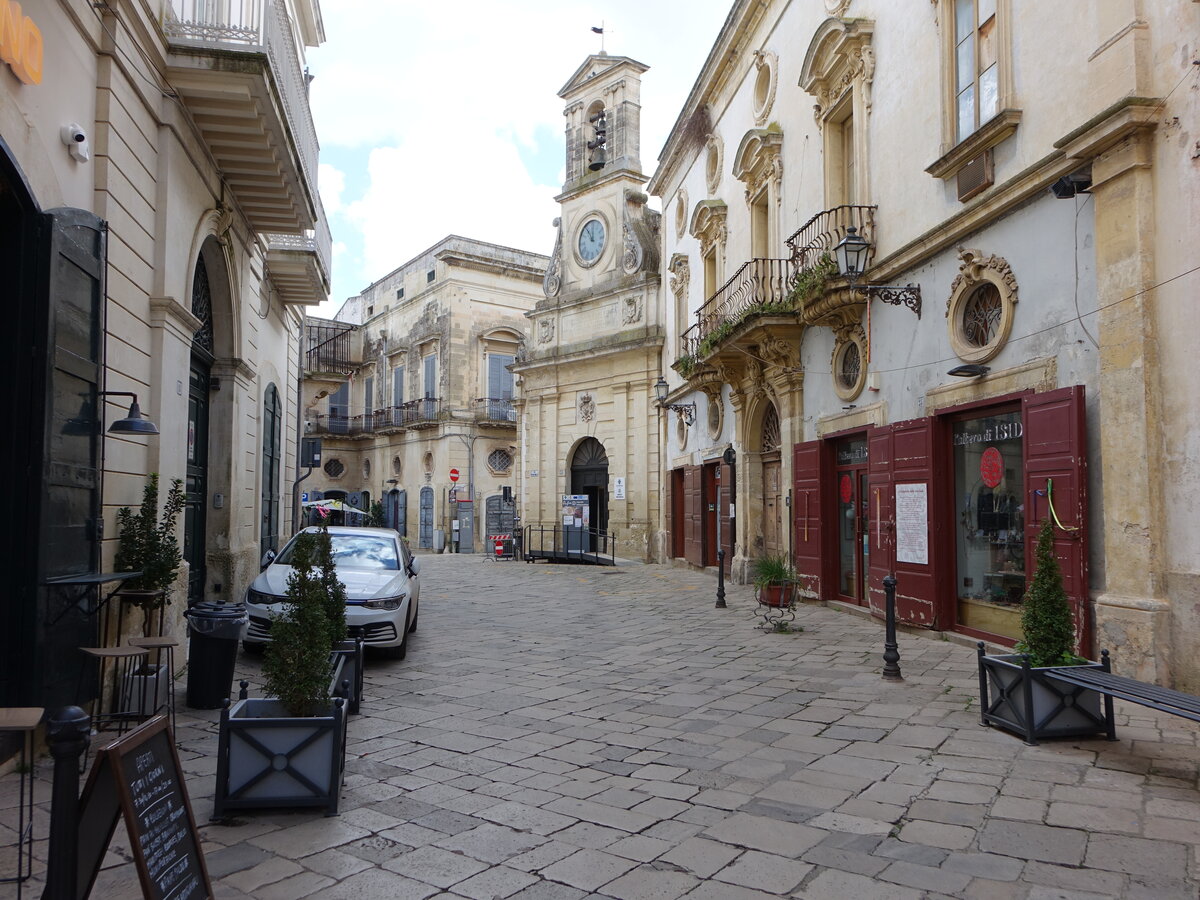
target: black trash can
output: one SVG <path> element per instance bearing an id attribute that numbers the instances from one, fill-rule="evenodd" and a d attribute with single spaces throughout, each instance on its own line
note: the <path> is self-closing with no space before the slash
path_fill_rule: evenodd
<path id="1" fill-rule="evenodd" d="M 185 612 L 189 625 L 189 648 L 186 705 L 194 709 L 219 709 L 230 696 L 235 669 L 238 644 L 248 623 L 247 607 L 240 603 L 225 604 L 205 601 L 191 607 Z"/>

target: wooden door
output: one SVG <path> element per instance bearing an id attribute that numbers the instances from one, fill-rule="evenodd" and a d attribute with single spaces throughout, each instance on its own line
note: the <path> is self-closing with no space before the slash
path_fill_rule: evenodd
<path id="1" fill-rule="evenodd" d="M 685 514 L 684 537 L 684 557 L 690 563 L 697 566 L 704 566 L 703 551 L 703 500 L 701 470 L 699 466 L 687 466 L 684 470 L 684 500 Z"/>
<path id="2" fill-rule="evenodd" d="M 764 494 L 762 526 L 764 549 L 765 554 L 782 554 L 785 550 L 783 538 L 782 518 L 781 461 L 776 453 L 773 458 L 768 457 L 763 460 L 763 490 Z"/>
<path id="3" fill-rule="evenodd" d="M 811 441 L 793 446 L 793 565 L 802 582 L 802 589 L 819 598 L 827 599 L 822 592 L 824 563 L 822 551 L 823 501 L 821 472 L 822 468 L 822 445 L 820 441 Z"/>

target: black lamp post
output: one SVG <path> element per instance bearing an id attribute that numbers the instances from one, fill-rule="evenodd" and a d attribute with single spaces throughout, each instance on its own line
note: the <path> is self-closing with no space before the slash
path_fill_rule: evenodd
<path id="1" fill-rule="evenodd" d="M 877 285 L 856 286 L 865 274 L 871 243 L 859 234 L 855 226 L 848 226 L 844 237 L 833 249 L 838 266 L 839 274 L 846 278 L 852 290 L 860 290 L 870 298 L 876 295 L 881 301 L 891 305 L 904 306 L 916 313 L 919 319 L 921 314 L 921 294 L 919 286 L 911 284 L 903 286 Z"/>
<path id="2" fill-rule="evenodd" d="M 661 409 L 677 412 L 683 419 L 686 425 L 690 426 L 695 422 L 696 408 L 696 402 L 685 404 L 672 404 L 668 406 L 665 402 L 670 388 L 661 374 L 654 386 L 657 403 Z"/>

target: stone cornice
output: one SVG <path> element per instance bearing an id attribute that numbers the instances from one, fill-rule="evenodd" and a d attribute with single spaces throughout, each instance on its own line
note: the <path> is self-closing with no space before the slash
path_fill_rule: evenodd
<path id="1" fill-rule="evenodd" d="M 199 318 L 192 313 L 173 297 L 150 297 L 150 323 L 152 327 L 168 329 L 180 339 L 190 343 L 195 333 L 203 324 Z"/>
<path id="2" fill-rule="evenodd" d="M 1139 131 L 1154 128 L 1163 108 L 1162 100 L 1153 98 L 1127 97 L 1102 112 L 1055 143 L 1055 147 L 1073 160 L 1084 161 L 1094 158 L 1127 137 Z"/>
<path id="3" fill-rule="evenodd" d="M 951 150 L 924 170 L 932 176 L 943 179 L 947 179 L 955 175 L 965 164 L 978 155 L 1002 142 L 1015 132 L 1022 116 L 1022 111 L 1018 109 L 1004 109 L 968 137 L 956 145 Z"/>
<path id="4" fill-rule="evenodd" d="M 553 354 L 542 357 L 533 356 L 525 362 L 513 365 L 512 372 L 519 374 L 531 374 L 540 370 L 644 350 L 655 355 L 660 355 L 665 340 L 660 325 L 643 329 L 640 336 L 619 340 L 597 347 L 559 347 Z"/>

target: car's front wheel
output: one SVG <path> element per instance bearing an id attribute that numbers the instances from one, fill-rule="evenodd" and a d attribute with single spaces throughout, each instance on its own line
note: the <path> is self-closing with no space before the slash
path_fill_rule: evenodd
<path id="1" fill-rule="evenodd" d="M 380 649 L 381 654 L 388 659 L 405 660 L 407 653 L 407 648 L 408 636 L 410 629 L 410 624 L 406 618 L 405 626 L 403 630 L 403 637 L 399 645 Z"/>

